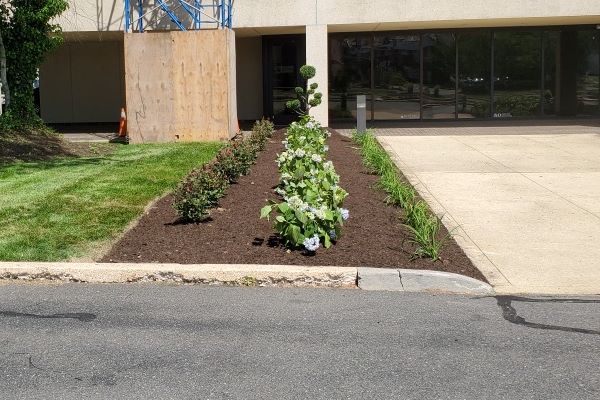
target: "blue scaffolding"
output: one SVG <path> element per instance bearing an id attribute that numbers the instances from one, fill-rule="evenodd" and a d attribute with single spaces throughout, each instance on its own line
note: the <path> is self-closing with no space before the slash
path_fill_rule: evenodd
<path id="1" fill-rule="evenodd" d="M 233 0 L 154 0 L 152 5 L 148 4 L 151 0 L 125 0 L 124 15 L 124 32 L 144 32 L 146 21 L 150 20 L 155 30 L 162 20 L 168 17 L 175 26 L 180 30 L 221 29 L 232 28 L 232 18 Z"/>

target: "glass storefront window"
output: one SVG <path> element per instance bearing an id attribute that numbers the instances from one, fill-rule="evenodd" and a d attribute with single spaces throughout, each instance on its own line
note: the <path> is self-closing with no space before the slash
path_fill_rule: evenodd
<path id="1" fill-rule="evenodd" d="M 386 32 L 343 34 L 331 34 L 330 39 L 330 115 L 332 120 L 355 119 L 355 95 L 367 94 L 369 120 L 411 120 L 536 117 L 545 115 L 576 116 L 600 116 L 600 31 L 594 27 L 557 27 L 542 28 L 491 29 L 418 32 Z"/>
<path id="2" fill-rule="evenodd" d="M 541 76 L 541 31 L 500 31 L 494 33 L 494 97 L 493 118 L 523 117 L 539 115 L 540 111 Z"/>
<path id="3" fill-rule="evenodd" d="M 465 32 L 459 34 L 457 43 L 458 49 L 458 66 L 459 86 L 457 96 L 457 110 L 458 118 L 485 118 L 490 117 L 491 113 L 490 95 L 491 85 L 491 37 L 490 32 L 482 31 L 480 32 Z"/>
<path id="4" fill-rule="evenodd" d="M 450 33 L 429 33 L 422 35 L 423 67 L 423 104 L 422 115 L 423 119 L 451 119 L 455 118 L 456 71 L 456 60 L 455 35 Z"/>
<path id="5" fill-rule="evenodd" d="M 374 88 L 373 92 L 374 102 L 374 116 L 376 120 L 415 119 L 420 119 L 420 42 L 419 35 L 403 35 L 376 35 L 374 39 Z"/>
<path id="6" fill-rule="evenodd" d="M 543 42 L 543 96 L 543 111 L 544 115 L 556 115 L 558 111 L 557 107 L 559 103 L 557 100 L 557 96 L 560 91 L 559 83 L 560 81 L 557 76 L 557 67 L 559 63 L 557 58 L 560 40 L 560 32 L 556 31 L 548 31 L 543 33 L 544 37 Z"/>
<path id="7" fill-rule="evenodd" d="M 370 95 L 371 87 L 371 36 L 350 35 L 348 36 L 336 36 L 331 38 L 329 48 L 330 65 L 329 70 L 329 111 L 331 119 L 354 119 L 356 115 L 356 95 Z"/>
<path id="8" fill-rule="evenodd" d="M 596 30 L 588 30 L 586 31 L 579 31 L 577 35 L 577 114 L 584 116 L 591 116 L 599 114 L 599 94 L 600 89 L 599 74 L 599 39 L 600 33 Z"/>

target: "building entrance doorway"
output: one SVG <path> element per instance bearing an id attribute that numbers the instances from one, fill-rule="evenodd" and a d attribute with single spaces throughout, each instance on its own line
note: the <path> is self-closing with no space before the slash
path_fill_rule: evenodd
<path id="1" fill-rule="evenodd" d="M 294 88 L 302 83 L 298 70 L 306 61 L 305 35 L 287 35 L 285 36 L 263 36 L 264 92 L 264 107 L 265 115 L 273 120 L 276 125 L 286 125 L 297 119 L 297 114 L 286 109 L 286 101 L 295 98 Z"/>

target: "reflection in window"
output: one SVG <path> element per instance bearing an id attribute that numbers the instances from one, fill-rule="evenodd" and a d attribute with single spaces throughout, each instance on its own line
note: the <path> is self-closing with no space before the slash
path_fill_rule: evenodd
<path id="1" fill-rule="evenodd" d="M 448 33 L 431 33 L 422 35 L 423 67 L 423 109 L 422 114 L 424 119 L 436 119 L 440 118 L 449 119 L 455 118 L 455 72 L 456 66 L 455 41 L 454 34 Z"/>
<path id="2" fill-rule="evenodd" d="M 534 116 L 539 114 L 540 108 L 541 74 L 540 52 L 541 48 L 541 32 L 537 31 L 522 32 L 516 31 L 501 31 L 494 34 L 494 112 L 493 116 L 497 118 Z"/>
<path id="3" fill-rule="evenodd" d="M 362 94 L 369 95 L 371 84 L 371 38 L 367 36 L 334 36 L 330 41 L 329 55 L 330 59 L 329 84 L 329 111 L 332 119 L 350 119 L 356 117 L 356 96 Z"/>
<path id="4" fill-rule="evenodd" d="M 557 100 L 557 96 L 560 91 L 559 83 L 560 81 L 557 75 L 557 67 L 559 63 L 558 58 L 558 51 L 560 40 L 560 32 L 556 31 L 543 32 L 544 38 L 544 47 L 543 66 L 544 70 L 543 93 L 543 111 L 544 115 L 556 115 L 558 112 L 557 106 L 560 104 Z"/>
<path id="5" fill-rule="evenodd" d="M 473 32 L 469 33 L 460 33 L 458 37 L 458 59 L 459 89 L 457 95 L 457 99 L 458 107 L 457 112 L 459 118 L 485 118 L 491 115 L 490 101 L 491 49 L 491 38 L 489 32 Z"/>
<path id="6" fill-rule="evenodd" d="M 420 43 L 418 35 L 376 35 L 374 39 L 374 107 L 376 120 L 411 119 L 420 119 Z"/>
<path id="7" fill-rule="evenodd" d="M 599 115 L 599 92 L 600 88 L 599 75 L 599 32 L 594 30 L 579 31 L 577 37 L 577 115 Z"/>

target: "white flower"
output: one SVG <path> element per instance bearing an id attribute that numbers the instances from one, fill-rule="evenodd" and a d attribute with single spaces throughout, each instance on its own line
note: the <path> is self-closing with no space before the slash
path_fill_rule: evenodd
<path id="1" fill-rule="evenodd" d="M 328 152 L 329 151 L 329 147 L 328 145 L 324 145 L 323 150 L 324 152 Z"/>
<path id="2" fill-rule="evenodd" d="M 320 155 L 316 154 L 312 154 L 311 158 L 312 160 L 313 161 L 318 163 L 322 162 L 322 157 Z"/>
<path id="3" fill-rule="evenodd" d="M 295 156 L 298 158 L 301 158 L 305 156 L 306 154 L 305 150 L 301 149 L 297 149 L 295 152 Z"/>
<path id="4" fill-rule="evenodd" d="M 345 221 L 349 219 L 349 210 L 347 209 L 342 208 L 341 211 L 341 215 L 343 220 Z"/>
<path id="5" fill-rule="evenodd" d="M 323 220 L 325 219 L 325 209 L 326 208 L 322 207 L 316 210 L 315 209 L 315 214 L 316 218 Z"/>
<path id="6" fill-rule="evenodd" d="M 309 129 L 312 129 L 316 126 L 312 123 L 314 122 L 308 121 L 310 122 L 307 122 L 305 126 Z"/>

